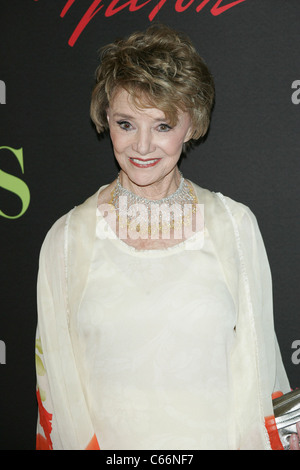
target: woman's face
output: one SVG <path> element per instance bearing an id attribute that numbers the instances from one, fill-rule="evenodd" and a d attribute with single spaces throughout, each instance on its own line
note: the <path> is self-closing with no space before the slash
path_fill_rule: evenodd
<path id="1" fill-rule="evenodd" d="M 170 184 L 177 170 L 177 164 L 181 154 L 183 143 L 189 140 L 191 121 L 189 113 L 179 112 L 177 124 L 171 127 L 167 121 L 163 112 L 155 108 L 137 109 L 131 101 L 130 96 L 127 91 L 121 89 L 112 100 L 107 111 L 107 116 L 114 153 L 122 171 L 122 184 L 126 187 L 134 185 L 145 187 L 153 185 L 153 190 L 157 184 L 162 188 L 164 179 Z"/>

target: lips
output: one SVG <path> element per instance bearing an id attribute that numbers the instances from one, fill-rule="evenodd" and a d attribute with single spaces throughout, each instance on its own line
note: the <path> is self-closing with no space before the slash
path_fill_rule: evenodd
<path id="1" fill-rule="evenodd" d="M 146 159 L 132 158 L 130 157 L 129 159 L 132 164 L 137 167 L 142 168 L 146 168 L 155 166 L 161 160 L 160 158 L 152 159 Z"/>

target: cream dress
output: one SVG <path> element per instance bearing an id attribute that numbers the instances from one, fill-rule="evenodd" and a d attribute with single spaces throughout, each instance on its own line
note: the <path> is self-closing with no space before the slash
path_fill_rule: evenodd
<path id="1" fill-rule="evenodd" d="M 73 343 L 83 387 L 89 409 L 94 417 L 94 425 L 101 449 L 227 449 L 233 446 L 234 415 L 230 407 L 231 395 L 229 357 L 234 340 L 236 316 L 234 303 L 228 289 L 208 231 L 194 235 L 193 239 L 167 249 L 151 250 L 137 250 L 120 239 L 106 236 L 109 230 L 102 216 L 98 211 L 96 231 L 97 236 L 85 290 L 78 313 L 72 320 Z"/>

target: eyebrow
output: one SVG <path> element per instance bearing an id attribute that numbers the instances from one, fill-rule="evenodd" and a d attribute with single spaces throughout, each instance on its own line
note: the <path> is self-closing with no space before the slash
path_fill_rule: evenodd
<path id="1" fill-rule="evenodd" d="M 130 115 L 117 112 L 115 113 L 113 113 L 113 118 L 117 118 L 124 119 L 132 120 L 136 119 L 134 117 Z M 155 120 L 153 121 L 158 122 L 167 122 L 167 120 L 165 116 L 159 116 L 153 119 Z"/>

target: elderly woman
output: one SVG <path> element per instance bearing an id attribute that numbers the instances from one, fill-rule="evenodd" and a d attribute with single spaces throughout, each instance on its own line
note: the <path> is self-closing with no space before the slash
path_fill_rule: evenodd
<path id="1" fill-rule="evenodd" d="M 185 179 L 177 167 L 183 148 L 206 133 L 214 100 L 214 86 L 212 76 L 188 38 L 164 26 L 152 26 L 145 32 L 137 32 L 104 48 L 92 96 L 91 115 L 99 133 L 109 130 L 113 149 L 120 171 L 115 181 L 100 188 L 96 194 L 57 221 L 47 235 L 41 251 L 38 284 L 37 366 L 39 415 L 37 441 L 37 449 L 262 449 L 281 448 L 278 434 L 274 433 L 272 394 L 278 391 L 286 394 L 290 389 L 278 348 L 273 326 L 271 280 L 265 249 L 255 218 L 248 208 L 222 195 L 210 192 Z M 298 448 L 298 438 L 291 447 Z"/>

